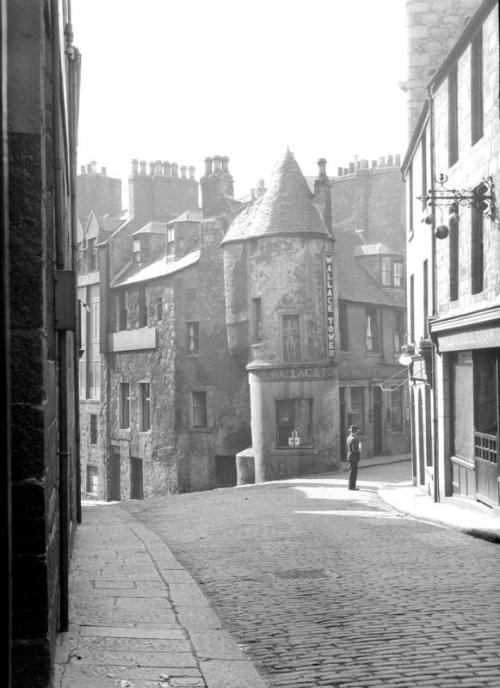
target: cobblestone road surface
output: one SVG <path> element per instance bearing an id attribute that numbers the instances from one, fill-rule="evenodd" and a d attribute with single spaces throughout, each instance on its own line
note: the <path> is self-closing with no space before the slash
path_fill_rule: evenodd
<path id="1" fill-rule="evenodd" d="M 222 622 L 273 688 L 458 687 L 480 688 L 484 686 L 500 688 L 500 546 L 450 530 L 400 516 L 377 498 L 376 487 L 388 479 L 403 480 L 409 476 L 407 463 L 360 470 L 359 492 L 349 492 L 340 476 L 304 479 L 235 489 L 226 489 L 127 503 L 125 507 L 163 539 L 199 583 Z"/>

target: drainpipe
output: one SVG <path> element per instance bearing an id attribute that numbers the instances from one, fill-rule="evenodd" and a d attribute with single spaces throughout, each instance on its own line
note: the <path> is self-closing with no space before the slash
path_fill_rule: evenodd
<path id="1" fill-rule="evenodd" d="M 68 631 L 68 617 L 69 595 L 68 585 L 69 563 L 69 467 L 70 445 L 69 437 L 68 372 L 68 350 L 69 338 L 67 329 L 57 330 L 58 395 L 59 482 L 58 488 L 59 504 L 59 586 L 60 592 L 59 631 Z M 54 32 L 52 42 L 52 65 L 53 87 L 52 97 L 53 159 L 55 247 L 56 271 L 62 271 L 66 268 L 65 253 L 65 228 L 63 218 L 63 154 L 60 137 L 62 130 L 61 111 L 61 75 L 60 63 L 59 8 L 57 0 L 52 0 L 52 17 Z"/>
<path id="2" fill-rule="evenodd" d="M 436 380 L 436 373 L 437 369 L 436 362 L 437 356 L 435 343 L 433 341 L 433 368 L 432 387 L 434 412 L 433 413 L 433 436 L 434 472 L 433 481 L 434 485 L 433 496 L 435 502 L 440 502 L 439 485 L 439 455 L 438 432 L 438 400 Z M 428 87 L 429 119 L 430 139 L 430 165 L 431 187 L 431 197 L 434 197 L 435 181 L 435 133 L 434 110 L 434 99 L 433 86 L 431 83 Z M 432 290 L 432 315 L 434 319 L 437 315 L 437 281 L 436 258 L 436 238 L 435 234 L 436 220 L 435 204 L 432 205 L 431 246 Z"/>
<path id="3" fill-rule="evenodd" d="M 77 207 L 76 184 L 77 144 L 78 118 L 80 85 L 80 53 L 72 46 L 71 5 L 68 3 L 68 22 L 66 31 L 69 81 L 68 89 L 69 115 L 69 129 L 70 181 L 69 185 L 70 191 L 71 225 L 71 268 L 76 274 L 77 268 Z M 74 383 L 74 414 L 75 436 L 75 449 L 76 453 L 75 462 L 76 520 L 81 524 L 81 474 L 80 451 L 80 424 L 79 401 L 79 350 L 80 346 L 78 329 L 73 338 Z"/>

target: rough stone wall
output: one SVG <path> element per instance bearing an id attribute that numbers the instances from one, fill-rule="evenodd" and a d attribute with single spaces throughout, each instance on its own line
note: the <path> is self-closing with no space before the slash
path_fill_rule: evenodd
<path id="1" fill-rule="evenodd" d="M 105 172 L 104 167 L 102 172 L 97 173 L 93 165 L 89 165 L 86 169 L 82 168 L 82 172 L 77 178 L 77 209 L 80 220 L 83 226 L 88 218 L 90 211 L 94 211 L 98 218 L 108 214 L 120 213 L 122 202 L 121 196 L 122 190 L 122 183 L 120 179 L 109 177 Z"/>
<path id="2" fill-rule="evenodd" d="M 258 238 L 255 253 L 248 257 L 248 268 L 249 298 L 262 298 L 263 342 L 251 346 L 251 360 L 272 363 L 283 363 L 281 323 L 281 313 L 298 313 L 302 320 L 301 340 L 303 349 L 303 360 L 310 362 L 323 362 L 327 361 L 326 348 L 326 338 L 325 253 L 333 253 L 332 241 L 326 238 L 292 237 L 284 236 Z"/>
<path id="3" fill-rule="evenodd" d="M 483 92 L 484 130 L 483 137 L 471 146 L 470 107 L 470 43 L 458 59 L 458 80 L 459 120 L 458 125 L 459 159 L 452 167 L 448 169 L 448 86 L 446 78 L 435 91 L 435 109 L 436 173 L 445 172 L 449 177 L 447 184 L 450 188 L 475 188 L 484 177 L 491 175 L 497 190 L 500 184 L 500 130 L 498 110 L 499 86 L 499 69 L 498 54 L 499 34 L 498 5 L 487 17 L 483 25 Z M 459 297 L 457 301 L 449 302 L 449 240 L 436 242 L 438 308 L 441 315 L 476 306 L 480 307 L 500 295 L 499 259 L 500 253 L 500 233 L 497 226 L 489 218 L 484 218 L 484 290 L 477 294 L 471 294 L 471 209 L 466 207 L 459 207 Z"/>
<path id="4" fill-rule="evenodd" d="M 56 226 L 69 227 L 69 206 L 59 217 L 55 201 L 55 176 L 57 168 L 53 156 L 53 143 L 61 138 L 61 132 L 53 128 L 52 111 L 54 80 L 52 69 L 52 51 L 57 50 L 58 40 L 50 21 L 49 2 L 36 0 L 6 4 L 8 35 L 7 84 L 9 210 L 9 295 L 11 360 L 12 528 L 12 610 L 13 614 L 12 683 L 14 688 L 46 688 L 50 683 L 56 632 L 59 624 L 60 575 L 60 503 L 59 499 L 60 405 L 63 398 L 68 403 L 67 433 L 68 449 L 67 468 L 70 481 L 68 518 L 74 526 L 76 497 L 73 480 L 76 460 L 73 375 L 73 337 L 68 333 L 65 344 L 55 331 L 54 312 L 54 287 L 56 256 Z M 58 265 L 70 269 L 70 232 L 63 231 L 60 236 Z M 68 360 L 66 371 L 69 377 L 66 387 L 59 387 L 58 362 L 64 350 Z"/>
<path id="5" fill-rule="evenodd" d="M 130 496 L 130 456 L 143 460 L 144 497 L 172 492 L 177 490 L 174 427 L 175 422 L 174 383 L 175 338 L 174 331 L 173 289 L 167 279 L 150 283 L 146 288 L 146 297 L 148 308 L 148 326 L 157 328 L 157 348 L 151 351 L 114 353 L 109 355 L 111 386 L 109 403 L 110 431 L 111 444 L 121 447 L 121 486 L 123 499 Z M 140 432 L 139 387 L 140 382 L 148 382 L 150 386 L 150 397 L 151 431 Z M 130 386 L 130 429 L 119 429 L 120 382 L 128 382 Z M 130 301 L 130 328 L 138 327 L 138 312 L 136 295 L 132 291 Z M 156 306 L 158 297 L 163 299 L 163 312 L 161 320 L 157 320 Z"/>
<path id="6" fill-rule="evenodd" d="M 184 271 L 175 279 L 175 298 L 177 355 L 176 366 L 176 399 L 178 438 L 177 451 L 179 471 L 179 489 L 184 491 L 209 488 L 215 485 L 215 456 L 220 455 L 233 455 L 250 445 L 248 385 L 246 371 L 228 352 L 225 313 L 223 270 L 223 257 L 220 245 L 227 226 L 226 218 L 204 222 L 202 226 L 202 256 L 197 268 Z M 192 429 L 191 390 L 207 391 L 208 404 L 208 429 Z M 200 347 L 198 356 L 188 355 L 186 321 L 199 321 L 200 335 Z"/>
<path id="7" fill-rule="evenodd" d="M 481 0 L 407 0 L 408 54 L 408 79 L 407 83 L 409 122 L 409 131 L 410 137 L 415 126 L 427 96 L 426 87 L 432 75 L 449 51 L 461 33 L 468 18 L 470 18 L 481 4 Z"/>
<path id="8" fill-rule="evenodd" d="M 154 172 L 148 173 L 132 174 L 129 178 L 129 208 L 132 217 L 142 217 L 147 221 L 153 219 L 171 219 L 173 215 L 182 213 L 186 210 L 197 209 L 199 202 L 198 198 L 199 194 L 198 182 L 192 179 L 175 176 L 171 174 L 158 174 Z"/>
<path id="9" fill-rule="evenodd" d="M 383 242 L 390 248 L 404 253 L 405 235 L 405 194 L 404 185 L 399 167 L 399 156 L 388 156 L 387 160 L 382 157 L 379 162 L 372 160 L 372 167 L 367 168 L 368 161 L 361 161 L 364 165 L 352 163 L 341 175 L 331 179 L 332 217 L 334 231 L 358 232 L 365 243 L 374 243 Z"/>

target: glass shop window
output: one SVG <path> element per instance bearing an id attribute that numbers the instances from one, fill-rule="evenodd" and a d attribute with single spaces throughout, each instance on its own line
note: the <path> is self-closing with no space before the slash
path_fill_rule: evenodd
<path id="1" fill-rule="evenodd" d="M 312 414 L 312 399 L 294 399 L 290 400 L 276 400 L 276 407 L 277 433 L 277 448 L 286 448 L 311 447 L 313 443 Z"/>

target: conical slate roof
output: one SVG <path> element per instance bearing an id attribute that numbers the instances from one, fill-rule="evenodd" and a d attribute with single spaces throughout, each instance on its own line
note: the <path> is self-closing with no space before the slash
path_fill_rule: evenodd
<path id="1" fill-rule="evenodd" d="M 326 227 L 318 209 L 314 202 L 313 197 L 306 180 L 299 167 L 292 153 L 288 150 L 276 167 L 268 188 L 263 195 L 258 198 L 238 215 L 230 226 L 224 238 L 223 243 L 242 240 L 264 235 L 275 234 L 318 233 L 322 235 L 328 235 Z"/>

